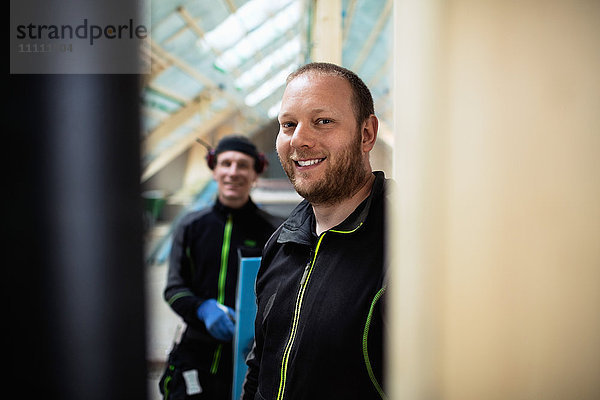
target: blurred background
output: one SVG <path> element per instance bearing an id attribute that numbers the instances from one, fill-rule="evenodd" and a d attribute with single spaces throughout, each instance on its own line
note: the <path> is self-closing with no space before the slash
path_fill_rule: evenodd
<path id="1" fill-rule="evenodd" d="M 11 353 L 16 384 L 43 398 L 158 398 L 156 382 L 180 322 L 161 300 L 172 226 L 184 212 L 210 204 L 216 191 L 204 159 L 207 150 L 196 138 L 214 146 L 221 136 L 235 132 L 250 136 L 271 162 L 251 195 L 259 205 L 283 216 L 299 201 L 281 169 L 275 153 L 276 117 L 287 74 L 308 61 L 329 61 L 354 70 L 372 90 L 381 128 L 371 164 L 397 182 L 390 234 L 391 269 L 388 395 L 394 399 L 600 399 L 600 74 L 600 2 L 593 0 L 467 1 L 401 0 L 251 0 L 179 1 L 151 0 L 145 6 L 150 16 L 151 34 L 138 56 L 150 64 L 150 73 L 137 75 L 38 75 L 10 74 L 10 133 L 5 160 L 13 195 L 5 197 L 11 248 L 8 269 Z M 86 4 L 90 13 L 101 12 L 101 4 Z M 125 1 L 122 6 L 136 9 L 138 3 Z"/>

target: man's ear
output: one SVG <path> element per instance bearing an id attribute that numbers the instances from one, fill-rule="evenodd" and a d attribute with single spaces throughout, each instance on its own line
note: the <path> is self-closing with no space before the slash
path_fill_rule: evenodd
<path id="1" fill-rule="evenodd" d="M 376 141 L 378 130 L 378 118 L 372 114 L 363 122 L 361 131 L 362 139 L 362 148 L 363 152 L 369 152 L 374 146 Z"/>

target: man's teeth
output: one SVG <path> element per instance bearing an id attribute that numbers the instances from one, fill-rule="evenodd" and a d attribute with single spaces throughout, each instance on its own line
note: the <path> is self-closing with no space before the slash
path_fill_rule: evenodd
<path id="1" fill-rule="evenodd" d="M 314 159 L 312 160 L 298 161 L 299 166 L 308 166 L 316 164 L 322 161 L 322 159 Z"/>

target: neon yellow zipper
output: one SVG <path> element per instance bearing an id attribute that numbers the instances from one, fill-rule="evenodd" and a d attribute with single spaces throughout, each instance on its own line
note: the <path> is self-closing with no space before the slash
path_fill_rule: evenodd
<path id="1" fill-rule="evenodd" d="M 296 301 L 293 320 L 289 338 L 284 350 L 280 373 L 280 382 L 276 399 L 279 400 L 283 400 L 287 377 L 287 371 L 290 354 L 295 340 L 299 322 L 300 313 L 305 292 L 315 264 L 316 258 L 322 242 L 327 232 L 344 233 L 350 233 L 354 232 L 362 226 L 362 221 L 357 227 L 349 231 L 330 230 L 322 233 L 317 243 L 312 261 L 310 261 L 305 268 L 305 270 L 301 279 Z"/>
<path id="2" fill-rule="evenodd" d="M 217 300 L 219 303 L 224 304 L 225 298 L 225 287 L 230 246 L 232 228 L 233 222 L 231 213 L 229 214 L 225 225 L 222 249 L 221 254 L 221 263 L 218 281 L 218 291 Z M 213 360 L 210 371 L 211 374 L 216 374 L 217 372 L 223 345 L 219 344 L 213 356 Z"/>
<path id="3" fill-rule="evenodd" d="M 372 317 L 375 305 L 379 300 L 386 290 L 386 285 L 378 291 L 372 301 L 368 314 L 363 334 L 363 355 L 368 374 L 374 387 L 380 396 L 383 400 L 387 400 L 387 397 L 376 378 L 373 372 L 368 353 L 368 336 Z"/>

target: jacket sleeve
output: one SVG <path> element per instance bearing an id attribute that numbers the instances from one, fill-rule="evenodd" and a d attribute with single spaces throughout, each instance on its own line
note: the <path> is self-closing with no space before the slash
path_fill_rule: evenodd
<path id="1" fill-rule="evenodd" d="M 176 313 L 190 326 L 199 328 L 205 325 L 198 318 L 196 313 L 197 309 L 204 300 L 196 296 L 191 289 L 192 280 L 191 263 L 189 258 L 186 253 L 187 243 L 186 224 L 182 223 L 176 229 L 173 236 L 172 246 L 169 258 L 167 281 L 163 294 L 164 299 L 173 310 Z"/>
<path id="2" fill-rule="evenodd" d="M 256 341 L 254 341 L 253 346 L 246 359 L 246 363 L 248 367 L 243 384 L 242 389 L 240 400 L 254 400 L 258 385 L 259 361 L 259 356 L 260 352 L 256 349 Z"/>

